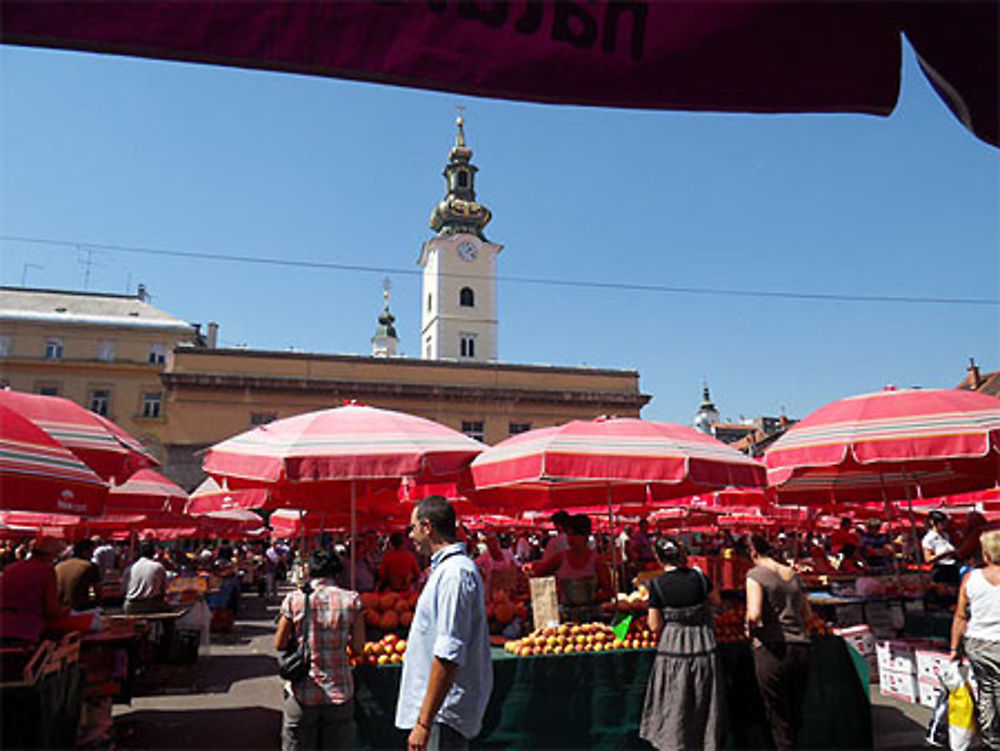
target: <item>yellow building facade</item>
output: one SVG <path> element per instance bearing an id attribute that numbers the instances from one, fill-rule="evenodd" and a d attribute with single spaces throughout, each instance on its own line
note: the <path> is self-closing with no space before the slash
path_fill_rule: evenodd
<path id="1" fill-rule="evenodd" d="M 162 375 L 166 397 L 166 453 L 170 476 L 187 487 L 201 479 L 200 464 L 204 447 L 272 420 L 341 405 L 351 400 L 377 407 L 402 411 L 428 418 L 492 444 L 525 430 L 604 415 L 637 417 L 650 398 L 640 392 L 638 371 L 624 370 L 334 355 L 194 347 L 177 347 L 169 367 Z"/>
<path id="2" fill-rule="evenodd" d="M 167 417 L 163 407 L 166 398 L 160 375 L 168 366 L 174 350 L 181 343 L 191 344 L 199 340 L 198 328 L 150 305 L 142 288 L 136 296 L 4 287 L 0 289 L 0 384 L 19 391 L 62 396 L 110 418 L 149 447 L 162 460 Z"/>

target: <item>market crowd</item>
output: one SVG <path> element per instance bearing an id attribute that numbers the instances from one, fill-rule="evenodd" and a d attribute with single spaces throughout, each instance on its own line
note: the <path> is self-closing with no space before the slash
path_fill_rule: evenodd
<path id="1" fill-rule="evenodd" d="M 795 749 L 809 677 L 809 605 L 799 574 L 890 572 L 919 559 L 930 571 L 937 597 L 956 603 L 951 647 L 953 660 L 969 658 L 980 688 L 979 721 L 985 746 L 1000 750 L 997 707 L 1000 684 L 1000 532 L 974 512 L 953 528 L 945 514 L 932 511 L 924 528 L 844 517 L 837 529 L 824 533 L 775 528 L 768 534 L 738 534 L 725 530 L 654 535 L 643 518 L 617 535 L 596 531 L 590 517 L 561 511 L 551 515 L 552 532 L 531 528 L 514 531 L 472 531 L 459 523 L 451 503 L 435 495 L 416 504 L 406 530 L 350 536 L 324 533 L 309 553 L 294 542 L 157 544 L 152 539 L 125 543 L 86 538 L 70 546 L 49 536 L 3 544 L 0 553 L 0 637 L 5 645 L 31 642 L 67 627 L 67 619 L 95 608 L 113 589 L 121 594 L 125 613 L 143 614 L 167 609 L 167 582 L 173 577 L 200 573 L 235 582 L 228 605 L 237 609 L 239 592 L 248 579 L 269 601 L 276 601 L 282 580 L 295 587 L 281 600 L 274 644 L 282 653 L 305 647 L 306 677 L 285 684 L 282 748 L 352 748 L 355 740 L 351 655 L 361 654 L 366 640 L 363 594 L 371 592 L 412 593 L 417 602 L 408 634 L 395 720 L 411 750 L 465 748 L 480 731 L 492 684 L 487 604 L 497 592 L 526 592 L 531 577 L 554 576 L 561 619 L 584 622 L 602 618 L 602 605 L 638 585 L 648 592 L 648 625 L 658 636 L 658 653 L 650 674 L 639 732 L 656 749 L 714 749 L 723 746 L 727 729 L 726 682 L 718 653 L 714 615 L 721 598 L 712 578 L 691 561 L 696 558 L 740 559 L 745 587 L 745 628 L 753 649 L 754 673 L 776 748 Z"/>

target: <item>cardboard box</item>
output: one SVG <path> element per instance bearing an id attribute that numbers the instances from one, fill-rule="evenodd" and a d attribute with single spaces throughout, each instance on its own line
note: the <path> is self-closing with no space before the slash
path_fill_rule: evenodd
<path id="1" fill-rule="evenodd" d="M 876 653 L 880 670 L 885 669 L 900 672 L 908 672 L 916 676 L 917 672 L 916 657 L 915 653 L 917 649 L 925 649 L 935 651 L 940 651 L 940 643 L 931 642 L 919 639 L 904 639 L 893 639 L 879 640 L 876 645 Z"/>
<path id="2" fill-rule="evenodd" d="M 880 694 L 888 696 L 905 701 L 915 703 L 918 698 L 918 682 L 914 674 L 907 671 L 900 672 L 879 668 Z"/>
<path id="3" fill-rule="evenodd" d="M 950 662 L 948 653 L 940 650 L 934 650 L 922 648 L 915 649 L 917 673 L 918 679 L 933 683 L 938 683 L 938 678 L 943 668 Z"/>
<path id="4" fill-rule="evenodd" d="M 833 629 L 834 634 L 841 637 L 851 645 L 861 656 L 866 657 L 876 654 L 876 639 L 869 625 L 862 625 Z"/>
<path id="5" fill-rule="evenodd" d="M 940 682 L 936 680 L 932 681 L 920 678 L 918 680 L 918 703 L 932 709 L 936 707 L 940 695 L 944 690 Z"/>

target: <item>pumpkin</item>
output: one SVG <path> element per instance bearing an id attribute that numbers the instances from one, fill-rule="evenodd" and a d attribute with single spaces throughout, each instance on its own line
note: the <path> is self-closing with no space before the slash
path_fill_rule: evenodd
<path id="1" fill-rule="evenodd" d="M 504 602 L 495 606 L 494 611 L 496 620 L 501 624 L 505 625 L 511 622 L 515 614 L 515 607 L 508 602 Z"/>
<path id="2" fill-rule="evenodd" d="M 397 593 L 389 592 L 382 595 L 379 599 L 380 608 L 387 611 L 393 609 L 393 608 L 397 600 Z"/>
<path id="3" fill-rule="evenodd" d="M 409 627 L 412 622 L 413 618 L 413 613 L 408 611 L 400 614 L 400 624 L 404 627 Z"/>
<path id="4" fill-rule="evenodd" d="M 379 626 L 381 620 L 380 615 L 375 609 L 366 609 L 364 612 L 365 621 L 366 625 L 375 627 Z"/>
<path id="5" fill-rule="evenodd" d="M 408 600 L 403 598 L 399 598 L 395 603 L 394 608 L 397 612 L 402 613 L 407 611 L 411 609 L 411 606 Z"/>
<path id="6" fill-rule="evenodd" d="M 384 630 L 392 630 L 398 627 L 400 622 L 399 614 L 394 610 L 387 610 L 382 614 L 380 626 Z"/>
<path id="7" fill-rule="evenodd" d="M 379 599 L 379 595 L 369 592 L 360 594 L 360 599 L 362 604 L 365 609 L 372 610 L 378 609 Z"/>

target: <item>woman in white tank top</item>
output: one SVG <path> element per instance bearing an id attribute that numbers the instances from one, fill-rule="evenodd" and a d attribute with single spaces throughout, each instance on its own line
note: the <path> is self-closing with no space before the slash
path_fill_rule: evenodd
<path id="1" fill-rule="evenodd" d="M 951 642 L 951 658 L 959 661 L 964 653 L 968 658 L 976 678 L 979 694 L 977 707 L 981 738 L 984 746 L 992 751 L 1000 751 L 1000 530 L 992 530 L 982 534 L 980 538 L 985 566 L 969 573 L 962 582 L 952 627 Z"/>

